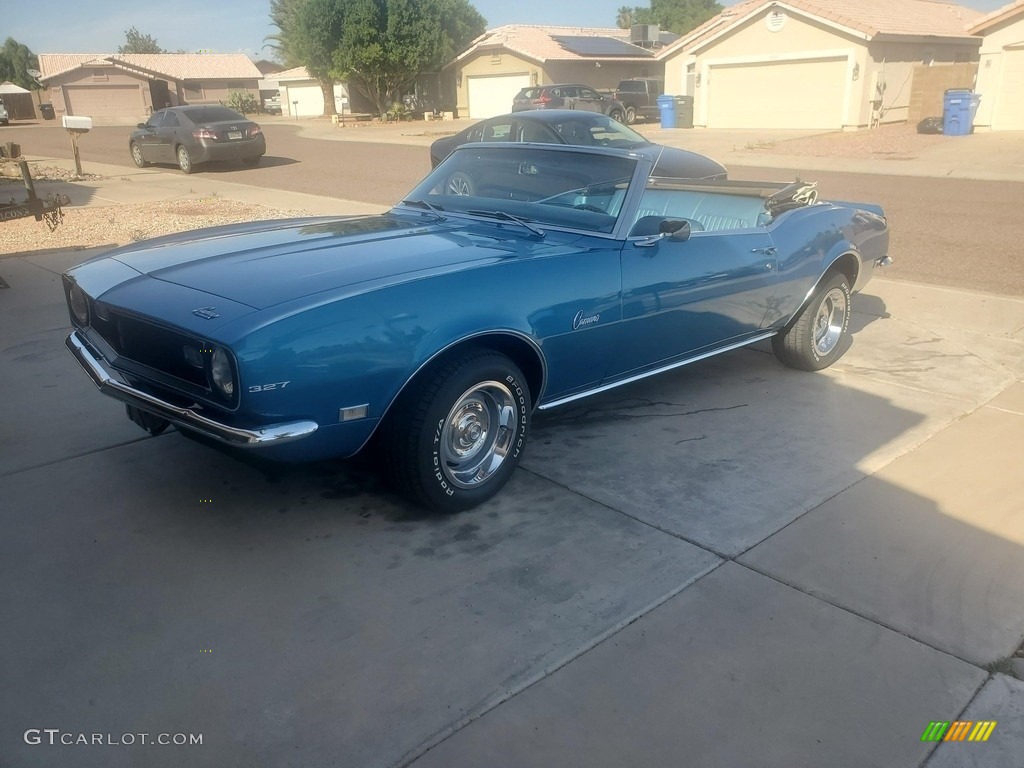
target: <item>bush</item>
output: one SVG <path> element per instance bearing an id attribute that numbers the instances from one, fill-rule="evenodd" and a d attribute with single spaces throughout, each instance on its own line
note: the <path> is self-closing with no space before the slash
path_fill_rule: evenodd
<path id="1" fill-rule="evenodd" d="M 408 108 L 401 102 L 395 101 L 389 108 L 386 114 L 386 122 L 394 122 L 408 120 L 412 120 L 412 114 Z"/>
<path id="2" fill-rule="evenodd" d="M 228 99 L 224 105 L 243 114 L 256 113 L 259 108 L 259 100 L 252 94 L 245 91 L 230 91 Z"/>

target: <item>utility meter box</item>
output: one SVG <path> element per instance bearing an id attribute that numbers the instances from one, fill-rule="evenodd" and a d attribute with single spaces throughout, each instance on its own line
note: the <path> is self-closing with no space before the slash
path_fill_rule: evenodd
<path id="1" fill-rule="evenodd" d="M 86 132 L 92 129 L 92 118 L 85 116 L 71 116 L 66 115 L 62 116 L 62 126 L 69 130 L 81 132 Z"/>

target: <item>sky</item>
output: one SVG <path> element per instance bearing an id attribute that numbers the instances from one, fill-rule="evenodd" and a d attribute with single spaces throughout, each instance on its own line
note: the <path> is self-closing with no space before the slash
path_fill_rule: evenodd
<path id="1" fill-rule="evenodd" d="M 163 49 L 228 53 L 244 53 L 255 59 L 272 58 L 271 51 L 263 48 L 265 37 L 276 31 L 269 21 L 269 0 L 175 0 L 171 3 L 140 3 L 129 0 L 46 0 L 37 4 L 27 0 L 0 0 L 0 42 L 9 36 L 28 46 L 33 53 L 114 53 L 125 41 L 125 31 L 132 27 L 155 38 Z M 614 27 L 617 9 L 623 5 L 641 5 L 644 0 L 571 0 L 557 4 L 546 0 L 470 0 L 487 22 L 488 28 L 509 24 L 527 24 Z M 962 0 L 962 4 L 987 12 L 1006 4 L 1007 0 Z M 37 9 L 36 13 L 15 12 L 31 6 Z"/>

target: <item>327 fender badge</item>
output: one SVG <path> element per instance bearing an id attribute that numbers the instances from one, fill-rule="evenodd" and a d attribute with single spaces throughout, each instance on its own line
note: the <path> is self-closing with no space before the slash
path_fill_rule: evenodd
<path id="1" fill-rule="evenodd" d="M 220 317 L 219 313 L 215 312 L 215 307 L 203 307 L 192 310 L 192 313 L 197 316 L 206 319 L 214 319 Z"/>

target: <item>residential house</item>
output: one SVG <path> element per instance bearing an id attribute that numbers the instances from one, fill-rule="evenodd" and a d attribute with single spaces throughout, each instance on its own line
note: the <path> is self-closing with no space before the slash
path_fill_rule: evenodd
<path id="1" fill-rule="evenodd" d="M 522 88 L 551 83 L 581 83 L 597 89 L 614 89 L 621 79 L 660 75 L 664 67 L 655 57 L 657 48 L 678 38 L 655 28 L 639 27 L 640 34 L 616 28 L 553 27 L 526 25 L 506 25 L 486 32 L 474 41 L 467 50 L 445 66 L 445 72 L 454 73 L 457 112 L 461 117 L 484 118 L 509 112 L 514 97 Z"/>
<path id="2" fill-rule="evenodd" d="M 694 97 L 695 125 L 708 128 L 854 129 L 880 123 L 906 121 L 915 65 L 978 61 L 981 38 L 970 34 L 967 27 L 981 16 L 979 11 L 950 3 L 921 0 L 750 0 L 730 7 L 657 54 L 665 69 L 666 92 Z"/>
<path id="3" fill-rule="evenodd" d="M 233 90 L 247 92 L 258 98 L 258 82 L 263 75 L 245 54 L 40 54 L 38 58 L 41 75 L 39 79 L 48 90 L 56 115 L 84 115 L 96 118 L 142 120 L 154 111 L 164 107 L 186 104 L 219 103 L 226 101 Z"/>
<path id="4" fill-rule="evenodd" d="M 974 34 L 982 36 L 979 67 L 976 90 L 980 95 L 980 105 L 974 122 L 975 130 L 1024 130 L 1024 0 L 1018 0 L 977 20 L 969 30 Z"/>

